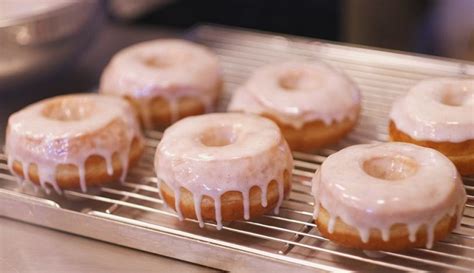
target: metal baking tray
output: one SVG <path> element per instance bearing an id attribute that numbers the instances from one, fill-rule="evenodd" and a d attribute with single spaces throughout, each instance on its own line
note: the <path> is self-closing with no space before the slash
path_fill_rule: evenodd
<path id="1" fill-rule="evenodd" d="M 167 208 L 159 197 L 152 165 L 155 148 L 163 133 L 155 131 L 146 132 L 146 149 L 142 160 L 131 171 L 124 184 L 103 186 L 87 193 L 69 190 L 64 192 L 63 196 L 47 195 L 28 186 L 20 187 L 8 171 L 5 155 L 0 154 L 0 215 L 30 223 L 220 269 L 235 272 L 284 271 L 288 272 L 362 270 L 390 272 L 419 270 L 446 271 L 474 270 L 474 177 L 464 177 L 468 198 L 461 226 L 444 240 L 436 243 L 432 249 L 415 249 L 400 253 L 382 252 L 367 254 L 361 251 L 344 248 L 332 243 L 320 235 L 312 219 L 313 200 L 310 194 L 310 179 L 325 157 L 343 147 L 358 143 L 371 143 L 387 140 L 387 115 L 393 99 L 399 96 L 419 80 L 431 77 L 474 75 L 474 64 L 452 60 L 431 58 L 330 43 L 310 39 L 249 31 L 218 26 L 204 25 L 193 28 L 188 38 L 211 47 L 222 59 L 225 82 L 225 93 L 221 98 L 219 110 L 223 112 L 233 90 L 246 79 L 252 70 L 263 64 L 290 59 L 323 60 L 345 71 L 361 88 L 363 95 L 363 110 L 358 124 L 354 131 L 337 145 L 316 154 L 294 153 L 295 163 L 292 194 L 283 204 L 279 215 L 270 214 L 248 221 L 236 221 L 225 224 L 223 230 L 217 231 L 214 223 L 207 223 L 202 230 L 194 220 L 179 221 L 174 212 Z"/>

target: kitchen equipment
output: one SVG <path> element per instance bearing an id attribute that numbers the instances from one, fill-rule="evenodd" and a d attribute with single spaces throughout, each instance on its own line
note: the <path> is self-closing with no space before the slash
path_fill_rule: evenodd
<path id="1" fill-rule="evenodd" d="M 224 111 L 232 91 L 245 80 L 251 71 L 262 64 L 289 59 L 321 59 L 345 71 L 360 86 L 363 96 L 363 109 L 359 123 L 353 132 L 338 145 L 321 151 L 317 154 L 295 153 L 294 186 L 289 200 L 284 202 L 279 215 L 268 215 L 249 221 L 237 221 L 224 225 L 223 231 L 217 231 L 214 224 L 208 222 L 202 230 L 194 220 L 179 221 L 173 210 L 167 209 L 158 195 L 152 166 L 154 150 L 163 133 L 155 131 L 147 132 L 146 150 L 141 162 L 132 170 L 123 185 L 113 185 L 102 187 L 93 192 L 64 191 L 64 196 L 46 195 L 29 187 L 19 190 L 14 178 L 8 173 L 5 156 L 0 154 L 0 215 L 11 218 L 84 236 L 233 272 L 285 272 L 301 272 L 339 270 L 355 270 L 391 272 L 417 270 L 450 271 L 471 271 L 474 265 L 474 177 L 464 177 L 468 199 L 461 227 L 431 249 L 415 249 L 401 253 L 383 252 L 364 252 L 342 248 L 328 241 L 319 234 L 312 219 L 313 201 L 310 192 L 310 178 L 323 160 L 337 149 L 356 143 L 369 143 L 387 140 L 387 121 L 389 108 L 393 100 L 418 81 L 429 77 L 452 76 L 474 76 L 474 64 L 471 63 L 340 45 L 302 38 L 205 25 L 195 28 L 188 37 L 209 46 L 222 58 L 225 83 L 225 92 L 221 99 L 219 110 Z"/>
<path id="2" fill-rule="evenodd" d="M 35 1 L 29 0 L 25 1 L 5 0 L 0 2 L 0 92 L 13 89 L 38 79 L 43 79 L 47 76 L 53 74 L 75 59 L 91 40 L 101 21 L 100 1 L 96 0 L 79 1 L 65 0 Z"/>

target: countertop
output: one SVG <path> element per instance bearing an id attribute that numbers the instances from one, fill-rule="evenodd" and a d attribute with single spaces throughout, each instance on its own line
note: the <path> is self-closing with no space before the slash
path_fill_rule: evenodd
<path id="1" fill-rule="evenodd" d="M 213 269 L 106 243 L 24 223 L 0 217 L 0 272 L 132 272 L 219 272 Z M 4 144 L 4 131 L 7 119 L 10 114 L 35 101 L 60 94 L 90 91 L 96 87 L 102 70 L 115 52 L 124 47 L 137 42 L 162 37 L 171 37 L 183 34 L 180 30 L 155 27 L 133 27 L 107 24 L 101 28 L 95 40 L 71 68 L 44 81 L 19 90 L 14 90 L 4 93 L 0 93 L 0 143 Z"/>
<path id="2" fill-rule="evenodd" d="M 66 273 L 92 272 L 96 273 L 107 272 L 119 273 L 126 272 L 219 272 L 212 269 L 160 256 L 98 241 L 53 230 L 24 223 L 0 217 L 0 272 L 18 273 L 35 272 L 39 273 L 43 272 L 54 273 L 59 272 Z"/>

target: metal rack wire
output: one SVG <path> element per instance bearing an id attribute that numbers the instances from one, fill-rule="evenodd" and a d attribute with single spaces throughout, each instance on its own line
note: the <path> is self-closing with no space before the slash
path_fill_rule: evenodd
<path id="1" fill-rule="evenodd" d="M 221 58 L 224 65 L 225 93 L 220 102 L 220 110 L 224 110 L 232 90 L 245 79 L 254 68 L 263 64 L 291 58 L 321 59 L 345 71 L 360 87 L 363 93 L 363 110 L 359 125 L 348 137 L 336 146 L 321 151 L 317 155 L 294 152 L 293 189 L 289 199 L 284 202 L 279 215 L 270 214 L 250 221 L 236 221 L 225 224 L 222 231 L 216 231 L 214 223 L 207 223 L 203 229 L 199 228 L 195 220 L 187 219 L 183 222 L 179 222 L 174 212 L 168 209 L 159 197 L 152 165 L 155 147 L 163 134 L 152 130 L 146 133 L 147 138 L 144 156 L 137 166 L 131 170 L 125 184 L 100 187 L 92 192 L 65 191 L 63 196 L 48 196 L 27 187 L 20 190 L 9 173 L 4 155 L 0 153 L 0 215 L 5 216 L 152 252 L 231 271 L 249 271 L 288 269 L 309 270 L 373 270 L 396 271 L 428 270 L 443 271 L 471 271 L 474 267 L 474 178 L 464 177 L 468 200 L 460 228 L 430 249 L 415 249 L 401 253 L 385 252 L 369 253 L 343 248 L 330 242 L 319 234 L 312 219 L 313 200 L 310 194 L 310 179 L 326 156 L 343 147 L 357 143 L 366 143 L 386 140 L 387 114 L 393 99 L 404 92 L 412 84 L 425 77 L 474 74 L 474 65 L 377 51 L 323 43 L 295 37 L 285 37 L 213 26 L 200 26 L 190 33 L 192 38 L 213 48 Z M 64 220 L 79 219 L 76 225 L 67 224 Z M 60 219 L 51 219 L 52 215 L 61 215 Z"/>

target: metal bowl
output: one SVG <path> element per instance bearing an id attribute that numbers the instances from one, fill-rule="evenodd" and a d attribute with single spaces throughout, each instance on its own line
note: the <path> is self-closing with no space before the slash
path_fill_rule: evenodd
<path id="1" fill-rule="evenodd" d="M 0 18 L 0 92 L 18 87 L 53 74 L 73 61 L 92 39 L 101 21 L 102 15 L 100 0 L 87 0 L 85 1 L 65 1 L 55 7 L 27 16 L 16 16 L 12 18 Z"/>

